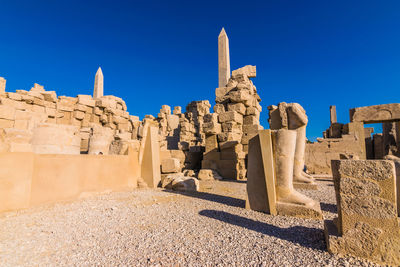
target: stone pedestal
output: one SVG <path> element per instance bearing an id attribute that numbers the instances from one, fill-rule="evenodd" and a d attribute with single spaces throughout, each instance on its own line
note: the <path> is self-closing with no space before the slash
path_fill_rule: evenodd
<path id="1" fill-rule="evenodd" d="M 380 160 L 336 160 L 332 162 L 332 169 L 334 180 L 338 211 L 338 216 L 334 221 L 329 220 L 325 221 L 325 234 L 327 246 L 330 253 L 339 254 L 349 254 L 382 263 L 393 265 L 400 265 L 400 223 L 397 211 L 396 202 L 396 176 L 394 163 L 390 161 Z"/>

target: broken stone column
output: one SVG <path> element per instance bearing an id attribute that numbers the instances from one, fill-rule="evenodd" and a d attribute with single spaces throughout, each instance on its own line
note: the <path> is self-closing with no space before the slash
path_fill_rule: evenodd
<path id="1" fill-rule="evenodd" d="M 249 145 L 247 185 L 247 195 L 246 208 L 269 213 L 273 215 L 281 215 L 305 218 L 318 219 L 322 219 L 322 213 L 318 202 L 296 191 L 293 186 L 296 143 L 297 131 L 282 128 L 278 130 L 263 130 L 257 135 L 251 139 Z"/>
<path id="2" fill-rule="evenodd" d="M 33 130 L 33 135 L 31 143 L 33 152 L 39 154 L 80 154 L 80 146 L 81 140 L 78 127 L 69 125 L 61 125 L 46 123 L 39 123 Z"/>
<path id="3" fill-rule="evenodd" d="M 104 79 L 102 71 L 100 67 L 99 68 L 96 73 L 95 78 L 94 89 L 93 94 L 93 98 L 99 98 L 103 96 L 104 90 L 103 92 L 104 83 Z"/>
<path id="4" fill-rule="evenodd" d="M 219 87 L 225 87 L 227 84 L 229 80 L 230 76 L 230 66 L 229 45 L 229 41 L 226 33 L 223 27 L 218 37 L 218 63 L 219 83 Z"/>
<path id="5" fill-rule="evenodd" d="M 0 94 L 4 94 L 5 93 L 6 85 L 6 79 L 5 79 L 2 77 L 0 77 Z"/>
<path id="6" fill-rule="evenodd" d="M 114 131 L 110 128 L 94 125 L 93 124 L 92 133 L 89 139 L 89 145 L 88 154 L 101 155 L 107 155 L 109 154 L 110 146 L 114 138 Z"/>
<path id="7" fill-rule="evenodd" d="M 335 160 L 331 162 L 335 188 L 338 211 L 338 217 L 333 220 L 325 220 L 325 234 L 327 246 L 330 253 L 343 255 L 350 254 L 358 257 L 362 257 L 377 262 L 392 265 L 400 266 L 400 233 L 399 220 L 396 205 L 396 176 L 394 163 L 390 161 L 380 160 Z"/>

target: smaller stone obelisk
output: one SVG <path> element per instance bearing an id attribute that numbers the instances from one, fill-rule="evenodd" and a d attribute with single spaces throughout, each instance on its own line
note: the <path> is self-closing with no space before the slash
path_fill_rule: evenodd
<path id="1" fill-rule="evenodd" d="M 223 27 L 218 37 L 218 61 L 219 83 L 219 87 L 225 87 L 227 84 L 231 75 L 230 71 L 230 67 L 229 46 L 229 40 L 225 31 Z"/>
<path id="2" fill-rule="evenodd" d="M 103 96 L 103 92 L 104 80 L 103 74 L 101 69 L 100 66 L 96 73 L 95 78 L 94 89 L 93 94 L 93 98 L 99 98 Z"/>
<path id="3" fill-rule="evenodd" d="M 0 77 L 0 94 L 4 94 L 5 93 L 6 85 L 6 79 L 5 79 L 2 77 Z"/>

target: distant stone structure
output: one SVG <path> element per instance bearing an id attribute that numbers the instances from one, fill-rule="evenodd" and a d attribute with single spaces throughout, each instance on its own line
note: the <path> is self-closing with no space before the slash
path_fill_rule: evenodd
<path id="1" fill-rule="evenodd" d="M 398 211 L 396 208 L 396 178 L 395 167 L 393 162 L 381 160 L 336 160 L 332 162 L 332 169 L 335 187 L 338 211 L 338 217 L 333 221 L 329 220 L 325 221 L 325 235 L 329 252 L 336 254 L 348 254 L 369 259 L 381 263 L 400 266 L 400 228 Z M 397 180 L 397 186 L 400 186 L 400 180 Z"/>
<path id="2" fill-rule="evenodd" d="M 368 150 L 368 146 L 365 145 L 370 141 L 371 133 L 373 132 L 373 128 L 365 128 L 362 122 L 351 122 L 347 124 L 338 123 L 336 115 L 336 106 L 330 106 L 330 117 L 331 125 L 327 130 L 323 132 L 323 138 L 317 138 L 317 141 L 313 143 L 309 142 L 306 145 L 305 160 L 305 164 L 308 172 L 314 174 L 331 174 L 331 160 L 348 159 L 366 159 Z"/>
<path id="3" fill-rule="evenodd" d="M 102 97 L 104 93 L 104 79 L 102 71 L 100 67 L 99 67 L 96 73 L 95 78 L 94 89 L 93 94 L 93 98 L 96 99 Z"/>

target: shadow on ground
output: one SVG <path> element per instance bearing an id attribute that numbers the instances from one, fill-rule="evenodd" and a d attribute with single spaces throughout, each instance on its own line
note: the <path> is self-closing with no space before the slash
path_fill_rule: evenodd
<path id="1" fill-rule="evenodd" d="M 270 236 L 272 236 L 284 240 L 309 248 L 322 251 L 326 251 L 326 243 L 325 245 L 323 230 L 315 228 L 311 228 L 302 226 L 295 226 L 286 228 L 282 228 L 266 223 L 254 220 L 247 218 L 222 211 L 214 210 L 203 210 L 199 212 L 199 216 L 200 215 L 234 225 L 238 226 Z"/>
<path id="2" fill-rule="evenodd" d="M 337 206 L 334 204 L 327 203 L 321 202 L 320 203 L 321 210 L 328 212 L 335 213 L 337 213 Z"/>
<path id="3" fill-rule="evenodd" d="M 169 190 L 165 189 L 164 191 L 171 193 L 174 193 L 206 200 L 215 202 L 235 207 L 245 208 L 245 200 L 227 196 L 219 195 L 211 193 L 201 192 L 197 191 L 191 192 L 182 192 Z"/>
<path id="4" fill-rule="evenodd" d="M 235 183 L 245 184 L 248 182 L 245 180 L 239 180 L 227 179 L 224 179 L 217 181 L 220 182 Z"/>

